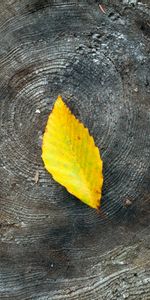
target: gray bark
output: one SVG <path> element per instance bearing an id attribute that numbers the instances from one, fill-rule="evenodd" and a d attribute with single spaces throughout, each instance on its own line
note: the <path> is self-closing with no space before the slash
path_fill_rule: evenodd
<path id="1" fill-rule="evenodd" d="M 28 0 L 0 0 L 0 7 L 0 165 L 0 206 L 1 210 L 0 221 L 1 242 L 0 251 L 0 299 L 34 300 L 78 299 L 150 300 L 150 252 L 149 247 L 150 153 L 150 136 L 149 71 L 150 27 L 148 1 L 132 4 L 119 1 L 105 2 L 105 15 L 100 9 L 98 1 Z M 103 194 L 100 214 L 82 203 L 54 181 L 44 168 L 41 158 L 41 142 L 47 118 L 59 93 L 76 116 L 87 126 L 101 152 L 104 165 L 104 179 Z"/>

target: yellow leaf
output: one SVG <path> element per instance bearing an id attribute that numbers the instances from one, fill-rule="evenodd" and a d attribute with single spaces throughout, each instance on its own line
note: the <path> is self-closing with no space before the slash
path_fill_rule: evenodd
<path id="1" fill-rule="evenodd" d="M 100 157 L 99 151 L 94 142 L 93 137 L 91 137 L 87 128 L 73 115 L 60 96 L 58 96 L 51 114 L 49 116 L 44 135 L 43 136 L 42 153 L 42 157 L 45 167 L 49 173 L 51 173 L 54 179 L 62 185 L 72 194 L 91 207 L 98 209 L 100 206 L 101 193 L 103 181 L 102 168 L 103 163 Z"/>

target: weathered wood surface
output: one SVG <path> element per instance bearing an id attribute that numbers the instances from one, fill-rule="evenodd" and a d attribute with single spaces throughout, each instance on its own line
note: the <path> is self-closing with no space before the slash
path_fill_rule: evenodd
<path id="1" fill-rule="evenodd" d="M 136 6 L 125 5 L 120 1 L 112 1 L 105 6 L 106 15 L 99 9 L 98 1 L 80 1 L 0 0 L 0 7 L 0 163 L 0 202 L 1 212 L 0 221 L 1 225 L 0 268 L 0 299 L 32 300 L 81 299 L 127 299 L 146 300 L 150 299 L 150 274 L 149 270 L 150 252 L 149 248 L 150 150 L 149 56 L 149 33 L 150 27 L 148 1 L 137 3 Z M 74 113 L 89 129 L 101 151 L 104 163 L 104 183 L 102 205 L 102 214 L 98 214 L 67 193 L 65 189 L 55 182 L 45 170 L 41 158 L 41 139 L 48 115 L 58 94 L 61 94 Z"/>

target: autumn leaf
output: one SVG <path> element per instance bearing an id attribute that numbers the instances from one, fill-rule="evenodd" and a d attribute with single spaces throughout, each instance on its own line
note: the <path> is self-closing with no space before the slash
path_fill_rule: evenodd
<path id="1" fill-rule="evenodd" d="M 72 194 L 91 207 L 98 209 L 100 206 L 103 180 L 102 169 L 102 165 L 103 165 L 98 148 L 96 147 L 92 136 L 90 136 L 88 129 L 84 127 L 84 126 L 71 112 L 60 96 L 58 96 L 51 114 L 49 116 L 44 135 L 43 134 L 42 153 L 42 157 L 45 167 L 55 180 L 65 187 Z"/>

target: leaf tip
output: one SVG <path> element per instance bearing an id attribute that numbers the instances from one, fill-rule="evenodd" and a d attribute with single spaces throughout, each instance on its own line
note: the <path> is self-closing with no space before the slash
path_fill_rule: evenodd
<path id="1" fill-rule="evenodd" d="M 65 104 L 61 96 L 62 95 L 58 95 L 57 99 L 56 100 L 55 105 L 59 105 L 60 106 L 65 105 Z"/>

